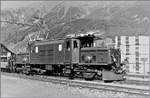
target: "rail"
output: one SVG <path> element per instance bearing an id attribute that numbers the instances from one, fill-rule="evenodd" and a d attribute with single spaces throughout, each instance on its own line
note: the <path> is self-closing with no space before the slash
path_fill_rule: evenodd
<path id="1" fill-rule="evenodd" d="M 2 72 L 2 75 L 7 75 L 11 76 L 18 77 L 26 79 L 36 80 L 40 81 L 49 82 L 55 83 L 62 84 L 74 87 L 79 87 L 86 88 L 95 89 L 107 91 L 118 92 L 122 93 L 121 92 L 134 95 L 146 96 L 150 96 L 149 93 L 149 87 L 145 86 L 136 86 L 124 84 L 107 83 L 99 82 L 92 81 L 76 80 L 69 80 L 68 78 L 60 77 L 55 77 L 47 76 L 39 75 L 29 76 L 21 74 L 9 73 Z"/>

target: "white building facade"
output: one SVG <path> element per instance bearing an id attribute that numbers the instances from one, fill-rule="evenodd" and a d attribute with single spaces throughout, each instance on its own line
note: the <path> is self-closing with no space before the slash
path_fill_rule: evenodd
<path id="1" fill-rule="evenodd" d="M 126 67 L 127 68 L 127 72 L 132 73 L 144 74 L 148 74 L 149 72 L 149 65 L 150 67 L 149 62 L 149 36 L 116 36 L 115 39 L 115 48 L 119 48 L 121 51 L 121 57 L 122 63 L 126 58 L 128 63 Z"/>

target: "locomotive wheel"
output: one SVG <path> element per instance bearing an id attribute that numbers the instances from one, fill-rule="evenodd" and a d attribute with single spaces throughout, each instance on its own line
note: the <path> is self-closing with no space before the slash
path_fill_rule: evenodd
<path id="1" fill-rule="evenodd" d="M 74 72 L 72 68 L 69 76 L 69 79 L 74 79 L 75 72 Z"/>
<path id="2" fill-rule="evenodd" d="M 96 74 L 95 78 L 98 80 L 102 80 L 102 74 L 101 76 Z"/>
<path id="3" fill-rule="evenodd" d="M 102 80 L 102 70 L 98 70 L 98 72 L 96 74 L 95 78 L 99 80 Z"/>

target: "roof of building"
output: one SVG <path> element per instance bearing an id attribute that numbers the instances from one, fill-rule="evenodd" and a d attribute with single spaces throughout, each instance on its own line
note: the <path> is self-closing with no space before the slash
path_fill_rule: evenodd
<path id="1" fill-rule="evenodd" d="M 1 47 L 5 47 L 3 48 L 5 49 L 13 54 L 16 54 L 13 52 L 4 45 L 5 44 L 0 43 L 0 47 L 1 45 L 0 49 Z"/>

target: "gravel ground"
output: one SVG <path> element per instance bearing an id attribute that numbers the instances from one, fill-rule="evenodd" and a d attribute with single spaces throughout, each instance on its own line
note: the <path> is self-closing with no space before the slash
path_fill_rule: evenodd
<path id="1" fill-rule="evenodd" d="M 54 84 L 52 83 L 39 81 L 33 80 L 22 79 L 18 77 L 19 78 L 8 76 L 1 75 L 1 97 L 33 97 L 31 98 L 36 97 L 40 98 L 47 97 L 84 97 L 118 97 L 137 97 L 139 96 L 130 95 L 130 96 L 126 94 L 118 92 L 119 93 L 114 92 L 98 90 L 90 89 L 86 88 L 74 87 L 69 87 L 69 85 L 58 84 Z"/>

